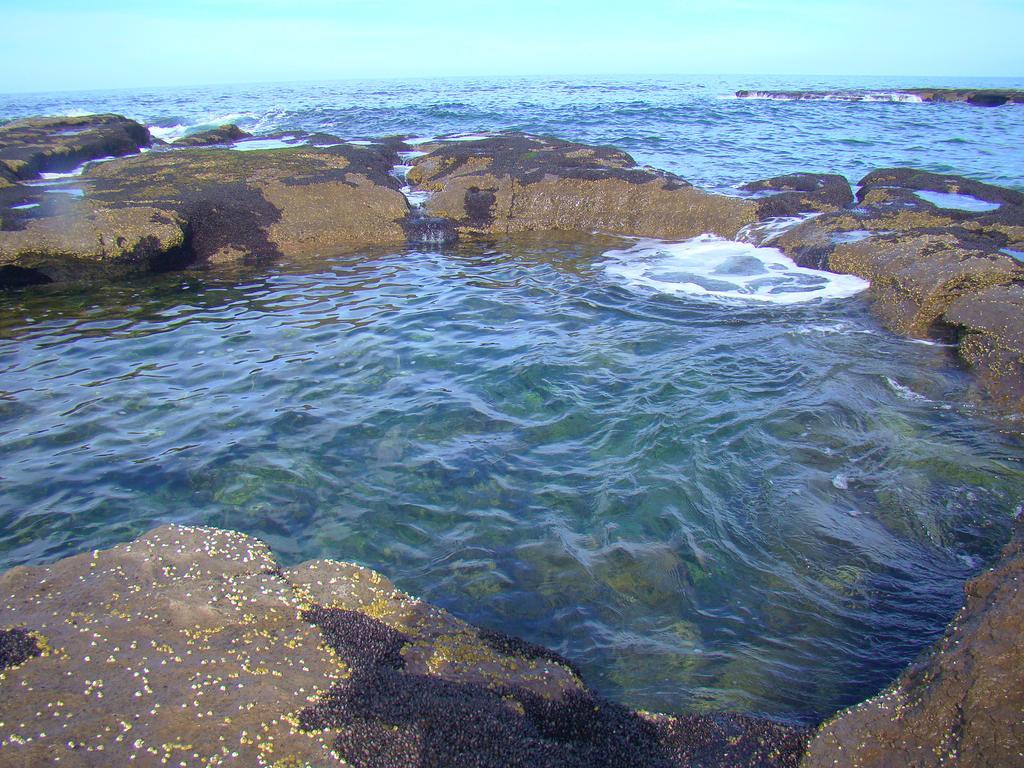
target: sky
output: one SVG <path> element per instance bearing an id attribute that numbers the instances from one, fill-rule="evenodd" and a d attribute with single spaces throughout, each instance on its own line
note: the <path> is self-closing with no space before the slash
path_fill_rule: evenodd
<path id="1" fill-rule="evenodd" d="M 942 0 L 627 0 L 434 0 L 195 0 L 115 2 L 111 0 L 0 0 L 0 13 L 6 32 L 0 52 L 0 93 L 357 78 L 483 75 L 683 74 L 767 74 L 1016 77 L 1024 76 L 1024 0 L 975 0 L 969 4 Z"/>

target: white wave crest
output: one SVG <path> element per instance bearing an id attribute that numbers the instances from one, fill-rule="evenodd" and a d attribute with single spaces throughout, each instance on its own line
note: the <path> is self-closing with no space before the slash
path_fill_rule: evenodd
<path id="1" fill-rule="evenodd" d="M 207 115 L 197 122 L 185 124 L 180 122 L 169 126 L 154 125 L 148 127 L 151 135 L 168 143 L 172 143 L 186 136 L 208 130 L 215 129 L 228 124 L 237 124 L 241 121 L 253 121 L 257 119 L 252 113 L 243 113 L 238 112 L 218 115 Z"/>
<path id="2" fill-rule="evenodd" d="M 621 280 L 629 287 L 676 295 L 686 295 L 720 301 L 753 301 L 785 305 L 824 299 L 836 299 L 850 297 L 870 287 L 867 282 L 855 276 L 836 274 L 799 267 L 779 250 L 725 239 L 711 235 L 702 235 L 678 244 L 648 239 L 640 240 L 630 249 L 606 252 L 610 261 L 605 267 L 606 273 Z"/>
<path id="3" fill-rule="evenodd" d="M 821 215 L 820 213 L 810 213 L 794 216 L 769 218 L 761 221 L 746 225 L 740 229 L 736 236 L 738 241 L 759 246 L 769 243 L 779 238 L 786 232 L 805 221 L 809 220 Z"/>

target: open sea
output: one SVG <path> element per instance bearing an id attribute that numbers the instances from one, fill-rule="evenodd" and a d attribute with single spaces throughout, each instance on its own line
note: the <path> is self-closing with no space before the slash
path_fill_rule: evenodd
<path id="1" fill-rule="evenodd" d="M 857 285 L 833 276 L 801 274 L 771 249 L 742 251 L 795 281 L 785 302 L 731 290 L 686 291 L 671 282 L 672 269 L 696 270 L 736 254 L 711 240 L 685 250 L 613 237 L 540 234 L 444 248 L 377 248 L 276 264 L 164 274 L 106 285 L 46 286 L 0 294 L 0 568 L 39 563 L 124 541 L 168 521 L 230 527 L 264 538 L 286 564 L 318 556 L 350 560 L 381 570 L 401 587 L 470 620 L 550 646 L 576 661 L 593 687 L 621 702 L 657 711 L 737 709 L 810 724 L 881 689 L 941 631 L 960 605 L 963 582 L 994 560 L 1024 502 L 1024 451 L 1018 423 L 983 408 L 948 346 L 894 337 L 873 320 Z M 700 77 L 354 81 L 0 96 L 0 120 L 39 114 L 119 113 L 140 120 L 166 141 L 229 121 L 261 137 L 291 131 L 329 132 L 349 141 L 402 133 L 416 137 L 511 129 L 621 147 L 645 164 L 673 171 L 701 187 L 728 193 L 746 181 L 797 171 L 840 172 L 854 182 L 874 168 L 905 164 L 1024 190 L 1024 108 L 920 104 L 891 97 L 892 89 L 919 86 L 1024 87 L 1024 80 Z M 790 101 L 734 98 L 738 89 L 867 89 L 874 101 Z"/>

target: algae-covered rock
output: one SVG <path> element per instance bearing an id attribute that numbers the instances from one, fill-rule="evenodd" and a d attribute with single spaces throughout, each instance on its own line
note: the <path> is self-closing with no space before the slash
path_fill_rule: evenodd
<path id="1" fill-rule="evenodd" d="M 87 161 L 107 157 L 134 154 L 151 143 L 149 131 L 142 125 L 119 115 L 103 114 L 75 117 L 39 117 L 13 121 L 0 126 L 0 173 L 9 180 L 36 178 L 40 172 L 67 172 Z"/>
<path id="2" fill-rule="evenodd" d="M 70 765 L 209 766 L 424 768 L 526 766 L 678 768 L 685 766 L 796 766 L 806 738 L 802 731 L 755 718 L 725 714 L 676 718 L 638 713 L 602 698 L 587 688 L 573 665 L 554 652 L 496 631 L 477 628 L 399 591 L 383 576 L 358 565 L 320 560 L 282 570 L 265 545 L 245 535 L 216 529 L 164 526 L 129 544 L 71 557 L 49 566 L 15 568 L 0 577 L 0 766 Z"/>
<path id="3" fill-rule="evenodd" d="M 387 150 L 345 145 L 331 148 L 296 147 L 287 149 L 241 152 L 225 149 L 197 149 L 154 152 L 92 165 L 69 186 L 37 186 L 0 190 L 9 206 L 0 235 L 0 267 L 10 267 L 5 275 L 11 279 L 29 269 L 42 282 L 86 279 L 200 263 L 269 260 L 282 257 L 329 254 L 346 246 L 405 241 L 402 224 L 409 207 L 389 172 L 394 156 Z"/>
<path id="4" fill-rule="evenodd" d="M 794 173 L 748 183 L 739 188 L 744 191 L 758 195 L 758 218 L 790 216 L 810 212 L 821 212 L 839 210 L 851 204 L 854 199 L 849 183 L 845 177 L 835 174 Z"/>
<path id="5" fill-rule="evenodd" d="M 475 235 L 552 230 L 611 233 L 681 240 L 708 232 L 732 238 L 741 227 L 756 220 L 756 203 L 701 191 L 670 173 L 637 167 L 631 156 L 614 148 L 583 145 L 557 139 L 519 134 L 505 134 L 474 141 L 451 141 L 426 145 L 430 153 L 415 160 L 408 177 L 411 183 L 432 194 L 425 207 L 428 215 L 453 220 L 461 234 Z"/>
<path id="6" fill-rule="evenodd" d="M 871 281 L 874 300 L 873 310 L 891 330 L 906 336 L 927 337 L 932 327 L 953 301 L 989 287 L 1024 279 L 1024 265 L 1011 257 L 993 250 L 953 230 L 934 232 L 917 231 L 902 235 L 895 234 L 837 245 L 828 259 L 828 267 L 833 271 L 857 275 Z"/>
<path id="7" fill-rule="evenodd" d="M 966 584 L 966 604 L 948 628 L 944 637 L 883 693 L 847 711 L 824 725 L 810 744 L 803 768 L 831 768 L 837 765 L 852 768 L 887 768 L 956 766 L 966 768 L 1020 765 L 1024 754 L 1024 731 L 1020 719 L 1024 708 L 1024 644 L 1020 640 L 1024 613 L 1024 550 L 1019 533 L 1015 542 L 1008 546 L 996 567 Z"/>
<path id="8" fill-rule="evenodd" d="M 239 140 L 252 137 L 252 135 L 233 124 L 229 124 L 182 137 L 173 142 L 175 147 L 193 147 L 232 143 Z"/>
<path id="9" fill-rule="evenodd" d="M 50 217 L 27 219 L 19 230 L 0 232 L 0 284 L 10 285 L 15 275 L 20 274 L 27 280 L 30 274 L 39 278 L 30 282 L 66 281 L 165 269 L 186 260 L 188 224 L 177 212 L 147 206 L 111 208 L 90 200 L 70 199 Z M 3 270 L 7 270 L 7 279 L 3 279 Z"/>
<path id="10" fill-rule="evenodd" d="M 773 242 L 801 266 L 857 275 L 871 281 L 872 310 L 893 332 L 918 337 L 938 337 L 948 340 L 952 328 L 960 338 L 959 355 L 978 372 L 983 389 L 997 401 L 1019 412 L 1023 407 L 1024 378 L 1016 318 L 1020 308 L 1017 286 L 1024 282 L 1024 264 L 1017 256 L 1024 245 L 1024 194 L 957 176 L 930 173 L 908 168 L 876 170 L 861 179 L 857 205 L 815 216 L 786 231 Z"/>

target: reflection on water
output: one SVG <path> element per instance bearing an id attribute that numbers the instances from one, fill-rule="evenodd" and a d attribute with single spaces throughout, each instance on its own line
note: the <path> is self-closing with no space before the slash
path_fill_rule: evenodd
<path id="1" fill-rule="evenodd" d="M 380 251 L 267 270 L 169 275 L 133 283 L 79 289 L 50 287 L 0 296 L 0 566 L 35 563 L 128 539 L 164 521 L 233 527 L 265 538 L 286 562 L 321 556 L 349 559 L 380 569 L 405 588 L 476 622 L 521 634 L 573 657 L 597 687 L 614 697 L 648 709 L 731 708 L 813 720 L 878 689 L 939 632 L 958 606 L 961 582 L 995 554 L 1024 495 L 1020 446 L 964 404 L 965 375 L 951 365 L 948 349 L 903 342 L 878 329 L 858 298 L 784 306 L 637 293 L 605 271 L 603 252 L 624 246 L 621 240 L 554 241 L 540 237 L 438 253 Z"/>

